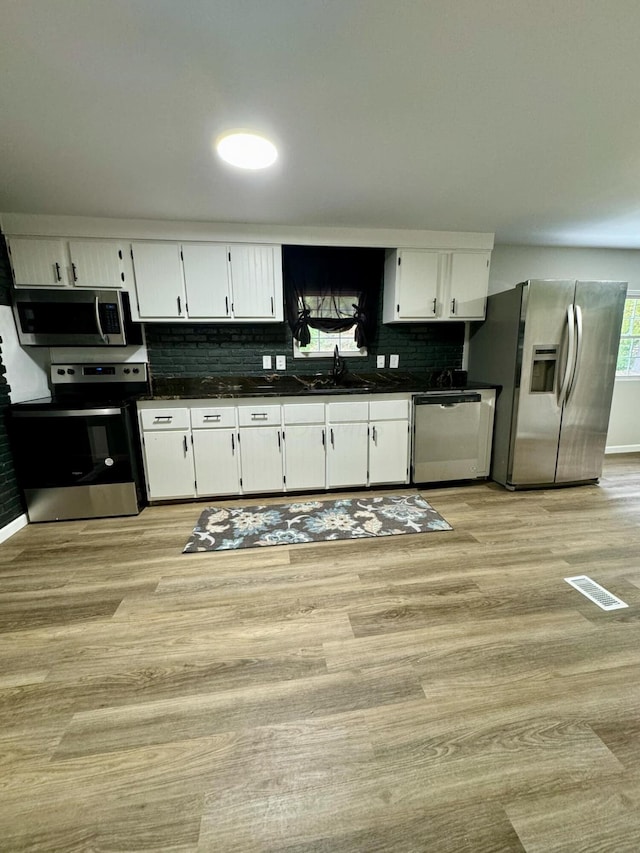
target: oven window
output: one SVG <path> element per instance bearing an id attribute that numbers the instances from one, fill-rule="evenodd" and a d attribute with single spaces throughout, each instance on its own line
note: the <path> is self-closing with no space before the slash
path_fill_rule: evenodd
<path id="1" fill-rule="evenodd" d="M 62 417 L 19 417 L 12 420 L 12 443 L 17 476 L 20 485 L 23 489 L 103 484 L 129 482 L 133 480 L 131 443 L 127 426 L 126 414 L 120 412 L 115 415 L 94 415 Z"/>

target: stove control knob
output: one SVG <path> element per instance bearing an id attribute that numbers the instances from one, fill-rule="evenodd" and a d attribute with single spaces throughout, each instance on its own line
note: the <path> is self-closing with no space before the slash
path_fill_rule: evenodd
<path id="1" fill-rule="evenodd" d="M 58 368 L 57 370 L 57 374 L 59 375 L 63 375 L 65 374 L 65 370 L 61 368 Z"/>
<path id="2" fill-rule="evenodd" d="M 133 372 L 134 374 L 138 374 L 139 372 L 139 368 L 133 368 Z"/>
<path id="3" fill-rule="evenodd" d="M 70 375 L 74 375 L 75 373 L 75 369 L 71 368 L 70 367 L 67 371 L 68 374 Z"/>
<path id="4" fill-rule="evenodd" d="M 123 371 L 124 374 L 128 374 L 130 373 L 130 369 L 128 368 L 124 368 Z"/>

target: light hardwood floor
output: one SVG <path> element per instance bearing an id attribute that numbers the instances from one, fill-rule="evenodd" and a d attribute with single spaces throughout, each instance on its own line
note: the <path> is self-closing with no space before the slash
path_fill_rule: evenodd
<path id="1" fill-rule="evenodd" d="M 640 850 L 640 455 L 609 457 L 600 486 L 512 493 L 487 483 L 420 490 L 455 530 L 367 540 L 187 555 L 181 552 L 203 504 L 149 507 L 138 518 L 31 525 L 0 546 L 0 849 L 8 851 L 207 851 L 243 853 L 481 853 L 495 851 L 620 853 Z M 629 609 L 605 614 L 562 580 L 585 572 L 629 603 Z"/>

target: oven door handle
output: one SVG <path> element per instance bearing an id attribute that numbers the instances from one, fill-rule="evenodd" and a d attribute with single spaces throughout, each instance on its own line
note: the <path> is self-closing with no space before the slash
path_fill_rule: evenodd
<path id="1" fill-rule="evenodd" d="M 95 316 L 97 328 L 99 334 L 104 344 L 108 344 L 109 342 L 108 336 L 104 334 L 101 324 L 99 308 L 99 298 L 97 295 L 95 298 Z"/>
<path id="2" fill-rule="evenodd" d="M 93 407 L 88 409 L 66 409 L 64 410 L 14 411 L 10 414 L 12 418 L 50 418 L 81 417 L 88 418 L 98 416 L 118 416 L 122 414 L 122 409 L 110 407 L 106 408 L 97 408 Z"/>

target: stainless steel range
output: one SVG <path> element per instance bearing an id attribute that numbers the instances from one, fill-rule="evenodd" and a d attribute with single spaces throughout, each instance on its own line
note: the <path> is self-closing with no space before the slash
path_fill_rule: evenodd
<path id="1" fill-rule="evenodd" d="M 52 399 L 28 401 L 10 406 L 9 430 L 18 482 L 23 492 L 30 521 L 35 522 L 138 514 L 143 504 L 144 496 L 139 444 L 133 401 L 149 389 L 146 363 L 105 363 L 95 364 L 58 364 L 51 367 Z"/>

